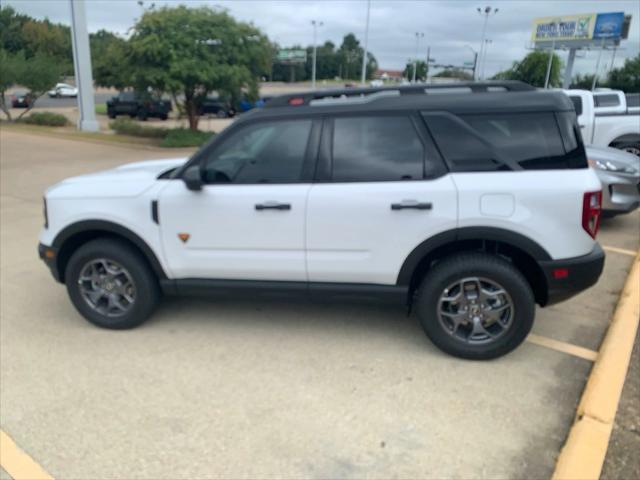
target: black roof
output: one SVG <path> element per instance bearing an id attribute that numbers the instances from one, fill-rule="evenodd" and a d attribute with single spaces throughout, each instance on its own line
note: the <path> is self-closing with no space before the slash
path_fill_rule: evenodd
<path id="1" fill-rule="evenodd" d="M 551 111 L 569 111 L 575 108 L 567 95 L 560 91 L 539 90 L 525 83 L 514 81 L 464 82 L 447 84 L 423 85 L 371 88 L 358 88 L 334 90 L 321 90 L 278 96 L 268 101 L 264 107 L 255 109 L 245 114 L 242 118 L 250 119 L 285 116 L 308 116 L 339 113 L 359 113 L 371 111 L 401 111 L 405 110 L 436 111 L 445 111 L 457 114 Z"/>

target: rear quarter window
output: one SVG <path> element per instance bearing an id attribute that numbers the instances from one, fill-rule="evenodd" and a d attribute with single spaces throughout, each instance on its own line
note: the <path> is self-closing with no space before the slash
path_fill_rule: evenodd
<path id="1" fill-rule="evenodd" d="M 620 105 L 620 99 L 618 95 L 614 94 L 602 94 L 600 95 L 594 95 L 594 102 L 596 107 L 615 107 Z"/>
<path id="2" fill-rule="evenodd" d="M 587 166 L 583 146 L 575 125 L 575 113 L 563 111 L 558 119 L 553 112 L 535 112 L 531 113 L 479 114 L 454 116 L 449 114 L 441 115 L 429 114 L 424 117 L 437 144 L 453 171 L 491 171 L 512 169 L 518 170 L 582 168 Z M 563 116 L 566 112 L 570 116 Z"/>

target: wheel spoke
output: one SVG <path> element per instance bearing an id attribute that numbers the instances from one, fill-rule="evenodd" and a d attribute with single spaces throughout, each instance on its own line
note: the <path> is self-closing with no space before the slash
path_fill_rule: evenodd
<path id="1" fill-rule="evenodd" d="M 485 328 L 480 319 L 474 319 L 473 324 L 472 330 L 468 338 L 468 339 L 472 339 L 474 337 L 478 335 L 480 335 L 484 337 L 492 337 L 492 334 Z"/>
<path id="2" fill-rule="evenodd" d="M 110 316 L 120 316 L 128 312 L 135 302 L 136 292 L 135 284 L 129 272 L 120 264 L 112 260 L 104 258 L 98 258 L 88 262 L 80 271 L 77 282 L 84 299 L 91 308 L 103 315 Z"/>
<path id="3" fill-rule="evenodd" d="M 87 293 L 86 294 L 94 305 L 95 306 L 98 304 L 99 300 L 103 298 L 104 297 L 104 293 L 100 290 L 89 290 L 85 292 Z"/>
<path id="4" fill-rule="evenodd" d="M 128 309 L 120 302 L 120 300 L 116 294 L 112 294 L 108 296 L 108 311 L 110 311 L 115 308 L 117 310 L 123 312 L 124 312 Z"/>
<path id="5" fill-rule="evenodd" d="M 441 315 L 446 317 L 452 322 L 452 327 L 450 333 L 455 334 L 460 326 L 466 318 L 467 314 L 464 312 L 459 312 L 453 313 L 449 312 L 441 311 Z"/>

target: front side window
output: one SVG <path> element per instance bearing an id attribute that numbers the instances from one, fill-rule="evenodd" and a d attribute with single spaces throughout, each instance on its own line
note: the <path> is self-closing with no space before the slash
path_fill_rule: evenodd
<path id="1" fill-rule="evenodd" d="M 332 181 L 337 182 L 365 182 L 419 180 L 424 179 L 424 148 L 410 118 L 406 116 L 373 116 L 365 117 L 335 118 L 334 123 L 332 162 Z"/>
<path id="2" fill-rule="evenodd" d="M 295 183 L 301 180 L 306 151 L 312 124 L 311 120 L 262 122 L 239 129 L 221 144 L 217 146 L 205 161 L 204 176 L 206 183 L 258 184 L 263 183 Z"/>

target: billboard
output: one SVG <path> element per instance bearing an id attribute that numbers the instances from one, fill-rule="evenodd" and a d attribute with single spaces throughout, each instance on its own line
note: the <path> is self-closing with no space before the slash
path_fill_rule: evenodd
<path id="1" fill-rule="evenodd" d="M 584 46 L 596 44 L 619 42 L 622 33 L 624 18 L 624 12 L 612 12 L 610 13 L 591 13 L 553 17 L 547 17 L 535 19 L 533 24 L 532 41 L 537 44 L 548 44 L 554 42 L 569 46 Z"/>
<path id="2" fill-rule="evenodd" d="M 305 63 L 307 58 L 307 54 L 306 50 L 300 49 L 279 49 L 276 55 L 276 60 L 281 63 Z"/>

